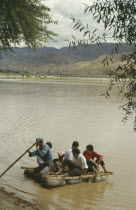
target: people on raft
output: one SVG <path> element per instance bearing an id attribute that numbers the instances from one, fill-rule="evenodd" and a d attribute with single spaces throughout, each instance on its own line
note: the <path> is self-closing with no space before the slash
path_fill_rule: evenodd
<path id="1" fill-rule="evenodd" d="M 43 143 L 43 139 L 41 138 L 36 138 L 36 150 L 32 152 L 31 152 L 28 150 L 25 151 L 29 153 L 29 157 L 38 156 L 44 161 L 36 168 L 33 170 L 37 173 L 39 173 L 43 175 L 48 173 L 48 172 L 52 171 L 53 167 L 53 160 L 51 151 L 49 146 L 48 145 Z"/>
<path id="2" fill-rule="evenodd" d="M 72 144 L 72 145 L 73 146 L 68 149 L 67 150 L 64 155 L 64 159 L 71 160 L 73 160 L 73 155 L 72 151 L 73 149 L 77 149 L 79 147 L 79 143 L 76 141 L 75 140 Z"/>
<path id="3" fill-rule="evenodd" d="M 79 145 L 80 144 L 76 141 L 73 142 L 71 147 L 65 152 L 65 154 L 62 152 L 58 153 L 58 158 L 57 158 L 53 160 L 51 150 L 52 146 L 51 142 L 47 142 L 46 144 L 43 143 L 43 139 L 41 138 L 36 138 L 36 149 L 33 153 L 28 150 L 25 151 L 29 153 L 29 157 L 37 156 L 38 167 L 33 170 L 35 171 L 33 172 L 42 174 L 42 175 L 51 173 L 56 173 L 57 175 L 62 174 L 66 175 L 66 173 L 71 176 L 77 176 L 85 174 L 87 172 L 93 172 L 97 175 L 99 171 L 99 164 L 101 165 L 105 173 L 108 173 L 107 168 L 106 170 L 105 164 L 103 160 L 103 156 L 99 154 L 94 151 L 93 145 L 87 145 L 86 149 L 83 153 L 83 154 L 84 155 L 80 154 L 80 150 L 78 149 Z"/>
<path id="4" fill-rule="evenodd" d="M 88 172 L 93 172 L 98 173 L 99 169 L 99 163 L 103 169 L 105 173 L 108 173 L 109 171 L 108 172 L 105 166 L 105 164 L 103 160 L 103 156 L 95 152 L 94 149 L 93 145 L 87 145 L 86 149 L 83 153 L 83 154 L 85 157 L 87 162 L 88 168 Z M 96 157 L 96 161 L 95 159 Z"/>
<path id="5" fill-rule="evenodd" d="M 80 155 L 80 150 L 78 148 L 74 148 L 72 151 L 73 156 L 73 160 L 72 161 L 67 159 L 64 160 L 62 164 L 62 169 L 61 174 L 63 171 L 63 170 L 65 167 L 67 165 L 69 169 L 68 171 L 69 172 L 61 176 L 68 176 L 66 175 L 73 176 L 81 176 L 85 174 L 86 174 L 88 167 L 85 157 L 81 154 Z"/>

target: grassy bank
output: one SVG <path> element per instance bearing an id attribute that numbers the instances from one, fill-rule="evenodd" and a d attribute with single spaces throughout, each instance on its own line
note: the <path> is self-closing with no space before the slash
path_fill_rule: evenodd
<path id="1" fill-rule="evenodd" d="M 109 81 L 109 77 L 105 76 L 104 77 L 100 76 L 99 77 L 95 75 L 94 75 L 91 77 L 81 77 L 75 76 L 77 77 L 73 76 L 55 76 L 57 75 L 53 76 L 34 76 L 36 75 L 28 76 L 23 76 L 23 77 L 20 75 L 10 75 L 0 74 L 0 79 L 6 79 L 4 80 L 12 79 L 28 81 L 30 80 L 31 81 L 62 81 L 67 82 L 71 81 L 76 82 L 80 81 L 81 82 L 98 81 Z"/>

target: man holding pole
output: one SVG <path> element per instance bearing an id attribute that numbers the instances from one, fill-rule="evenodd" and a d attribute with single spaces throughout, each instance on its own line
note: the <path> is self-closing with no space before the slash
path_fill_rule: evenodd
<path id="1" fill-rule="evenodd" d="M 47 174 L 49 172 L 53 169 L 53 160 L 50 148 L 48 145 L 43 143 L 43 139 L 41 138 L 36 138 L 36 150 L 34 152 L 30 152 L 30 150 L 27 150 L 25 151 L 29 153 L 29 157 L 38 156 L 43 160 L 43 163 L 41 164 L 36 168 L 35 167 L 35 172 L 38 173 L 40 172 L 43 176 L 43 174 Z"/>

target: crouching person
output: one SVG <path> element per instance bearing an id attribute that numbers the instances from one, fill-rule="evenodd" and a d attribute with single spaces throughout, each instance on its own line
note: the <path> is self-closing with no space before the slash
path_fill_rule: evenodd
<path id="1" fill-rule="evenodd" d="M 54 172 L 57 174 L 61 174 L 63 160 L 64 156 L 64 152 L 60 152 L 59 154 L 58 152 L 58 158 L 53 159 L 54 168 Z"/>
<path id="2" fill-rule="evenodd" d="M 36 141 L 36 150 L 34 152 L 30 152 L 28 149 L 27 152 L 29 153 L 29 157 L 38 156 L 42 159 L 43 162 L 36 168 L 34 170 L 35 173 L 41 173 L 39 174 L 44 175 L 53 170 L 53 160 L 50 148 L 48 145 L 43 143 L 43 139 L 41 138 L 37 138 Z"/>
<path id="3" fill-rule="evenodd" d="M 88 171 L 90 172 L 95 171 L 93 172 L 97 173 L 99 169 L 99 163 L 103 169 L 105 173 L 109 173 L 109 170 L 108 172 L 105 166 L 105 164 L 103 160 L 103 156 L 95 152 L 94 151 L 93 145 L 87 145 L 86 149 L 83 154 L 85 157 L 87 161 L 88 167 Z"/>
<path id="4" fill-rule="evenodd" d="M 81 154 L 80 155 L 80 150 L 77 148 L 76 148 L 72 150 L 73 155 L 73 159 L 72 161 L 70 160 L 64 160 L 63 164 L 62 165 L 64 168 L 67 165 L 69 169 L 68 174 L 66 175 L 73 176 L 81 176 L 85 174 L 86 174 L 86 172 L 88 168 L 85 157 Z"/>

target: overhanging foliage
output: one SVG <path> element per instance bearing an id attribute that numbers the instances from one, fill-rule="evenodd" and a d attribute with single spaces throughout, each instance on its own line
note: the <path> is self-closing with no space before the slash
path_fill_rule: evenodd
<path id="1" fill-rule="evenodd" d="M 48 29 L 47 26 L 49 24 L 56 24 L 56 22 L 54 22 L 49 14 L 50 9 L 46 6 L 42 4 L 40 0 L 1 0 L 0 3 L 0 53 L 4 52 L 8 52 L 12 50 L 11 44 L 18 44 L 19 45 L 22 41 L 28 46 L 32 48 L 33 48 L 37 47 L 41 45 L 41 43 L 46 43 L 48 40 L 53 39 L 53 36 L 57 35 Z"/>
<path id="2" fill-rule="evenodd" d="M 125 116 L 122 121 L 127 121 L 129 115 L 136 112 L 136 1 L 134 0 L 95 0 L 91 6 L 85 5 L 84 13 L 90 13 L 93 17 L 93 18 L 98 24 L 102 23 L 104 28 L 102 35 L 97 35 L 97 28 L 93 32 L 89 28 L 88 24 L 84 24 L 79 20 L 73 17 L 72 18 L 74 25 L 74 30 L 79 30 L 79 32 L 83 33 L 83 39 L 79 40 L 75 38 L 70 42 L 70 46 L 76 47 L 76 45 L 82 45 L 86 46 L 90 43 L 95 43 L 100 44 L 106 42 L 109 38 L 116 43 L 115 47 L 112 50 L 110 55 L 106 56 L 103 61 L 103 65 L 108 69 L 110 78 L 111 78 L 110 84 L 108 89 L 104 95 L 109 98 L 110 92 L 114 84 L 117 84 L 119 89 L 119 93 L 125 102 L 121 107 L 125 112 Z M 123 42 L 127 43 L 133 46 L 133 51 L 126 54 L 122 54 L 120 61 L 120 65 L 116 68 L 112 66 L 114 54 L 118 52 L 120 46 Z M 134 125 L 134 129 L 136 132 L 136 117 L 135 115 Z M 109 31 L 111 35 L 109 37 Z"/>

